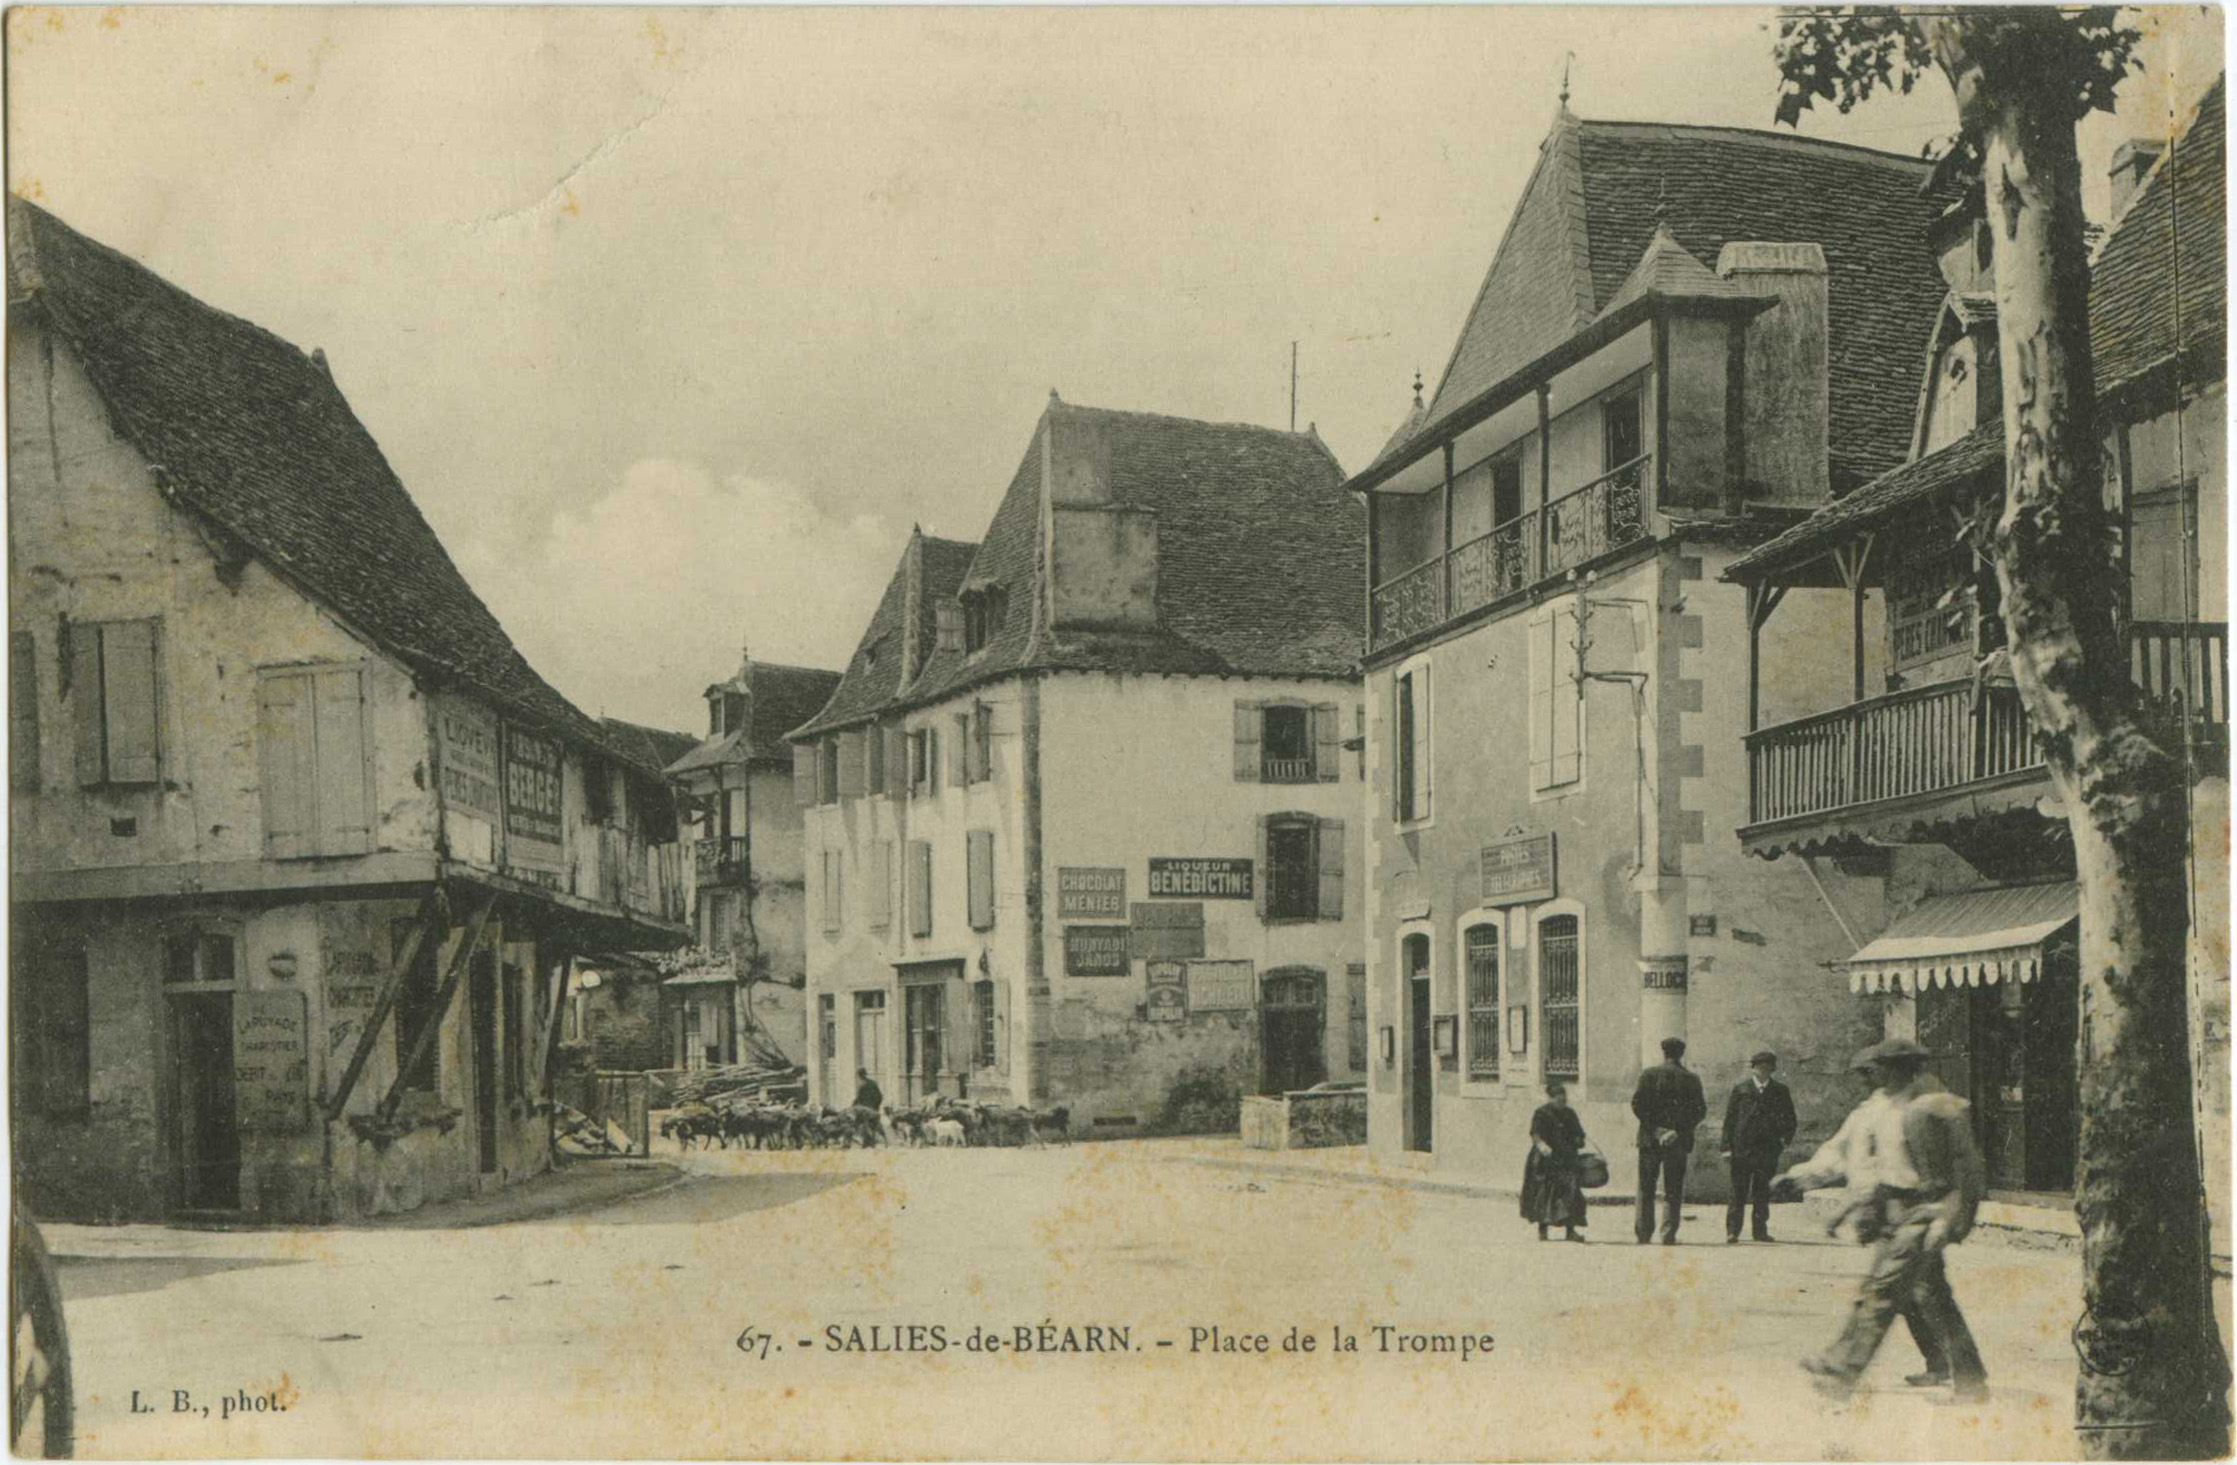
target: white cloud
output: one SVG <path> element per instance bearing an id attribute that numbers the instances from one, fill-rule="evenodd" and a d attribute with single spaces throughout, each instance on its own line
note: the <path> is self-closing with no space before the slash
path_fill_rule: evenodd
<path id="1" fill-rule="evenodd" d="M 458 544 L 460 565 L 540 673 L 589 712 L 694 731 L 703 726 L 702 688 L 735 670 L 742 644 L 762 659 L 838 668 L 850 653 L 902 548 L 904 532 L 875 515 L 833 516 L 794 485 L 738 474 L 720 480 L 701 464 L 650 458 L 633 464 L 615 487 L 584 509 L 559 513 L 545 536 L 521 550 L 477 540 Z"/>

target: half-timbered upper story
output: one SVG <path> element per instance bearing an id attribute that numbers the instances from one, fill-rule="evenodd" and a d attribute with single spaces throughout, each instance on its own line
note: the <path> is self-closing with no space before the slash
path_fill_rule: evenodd
<path id="1" fill-rule="evenodd" d="M 1763 727 L 1749 718 L 1750 809 L 1741 840 L 1757 854 L 1836 848 L 1861 839 L 1995 844 L 2004 811 L 2025 819 L 2047 789 L 2047 770 L 1999 654 L 1998 586 L 1975 527 L 2001 507 L 2005 478 L 2003 391 L 1987 225 L 1953 207 L 1934 236 L 1948 294 L 1919 375 L 1911 460 L 1736 560 L 1728 576 L 1748 587 L 1754 696 L 1783 668 L 1753 661 L 1761 633 L 1791 592 L 1848 597 L 1848 701 Z M 2105 450 L 2105 502 L 2112 528 L 2107 579 L 2138 684 L 2170 712 L 2169 736 L 2189 749 L 2196 770 L 2223 767 L 2227 756 L 2226 623 L 2226 180 L 2222 83 L 2214 85 L 2170 148 L 2130 145 L 2115 156 L 2115 225 L 2093 261 L 2089 311 Z"/>
<path id="2" fill-rule="evenodd" d="M 675 813 L 657 766 L 610 736 L 536 675 L 467 584 L 337 387 L 325 361 L 199 301 L 32 205 L 10 198 L 8 218 L 11 854 L 15 900 L 120 899 L 401 885 L 459 872 L 569 909 L 614 944 L 672 945 L 684 911 Z"/>

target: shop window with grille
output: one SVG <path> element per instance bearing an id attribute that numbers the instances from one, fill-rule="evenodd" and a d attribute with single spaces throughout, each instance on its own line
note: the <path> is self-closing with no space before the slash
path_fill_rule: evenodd
<path id="1" fill-rule="evenodd" d="M 1544 1077 L 1578 1079 L 1581 1068 L 1580 1016 L 1580 935 L 1578 918 L 1572 914 L 1545 918 L 1539 925 L 1539 953 L 1541 992 L 1541 1023 Z"/>
<path id="2" fill-rule="evenodd" d="M 996 1011 L 995 987 L 993 981 L 980 981 L 972 985 L 976 1039 L 975 1064 L 983 1068 L 995 1067 L 996 1062 Z"/>
<path id="3" fill-rule="evenodd" d="M 1501 990 L 1501 930 L 1496 924 L 1474 926 L 1465 933 L 1464 944 L 1467 986 L 1468 1025 L 1467 1075 L 1470 1080 L 1496 1080 L 1499 1076 Z"/>

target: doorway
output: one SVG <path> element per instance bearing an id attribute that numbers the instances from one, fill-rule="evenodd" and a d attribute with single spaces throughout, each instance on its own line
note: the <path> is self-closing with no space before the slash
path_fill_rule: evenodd
<path id="1" fill-rule="evenodd" d="M 886 1012 L 886 996 L 884 992 L 867 991 L 855 993 L 855 1033 L 857 1066 L 877 1081 L 885 1078 L 883 1029 Z"/>
<path id="2" fill-rule="evenodd" d="M 907 1052 L 904 1097 L 912 1103 L 938 1094 L 946 1013 L 944 983 L 928 982 L 909 985 L 904 989 Z"/>
<path id="3" fill-rule="evenodd" d="M 1274 1095 L 1310 1088 L 1324 1081 L 1327 1075 L 1325 1052 L 1326 1013 L 1323 974 L 1308 969 L 1267 973 L 1261 988 L 1261 1094 Z"/>
<path id="4" fill-rule="evenodd" d="M 2071 946 L 2046 949 L 2035 981 L 2005 981 L 1974 987 L 1932 987 L 1917 996 L 1917 1038 L 1934 1056 L 1927 1065 L 1949 1090 L 1969 1100 L 1992 1189 L 2067 1194 L 2074 1183 L 2078 1141 L 2078 1077 L 2075 1066 L 2078 968 Z"/>
<path id="5" fill-rule="evenodd" d="M 228 991 L 171 992 L 168 1003 L 172 1030 L 174 1142 L 177 1159 L 177 1199 L 183 1210 L 238 1210 L 240 1203 L 240 1144 L 234 1092 L 233 993 Z"/>
<path id="6" fill-rule="evenodd" d="M 469 983 L 469 1010 L 473 1056 L 479 1170 L 484 1176 L 498 1171 L 498 1076 L 496 966 L 494 953 L 483 951 L 474 956 Z"/>
<path id="7" fill-rule="evenodd" d="M 1431 1004 L 1430 943 L 1427 935 L 1409 935 L 1402 943 L 1402 967 L 1405 977 L 1406 1064 L 1404 1074 L 1406 1097 L 1405 1149 L 1422 1152 L 1431 1152 L 1434 1108 Z"/>

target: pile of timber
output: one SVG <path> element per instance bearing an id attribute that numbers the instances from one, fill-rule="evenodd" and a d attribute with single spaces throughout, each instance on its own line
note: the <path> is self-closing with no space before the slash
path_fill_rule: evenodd
<path id="1" fill-rule="evenodd" d="M 805 1098 L 805 1069 L 784 1062 L 780 1053 L 776 1063 L 756 1062 L 694 1070 L 678 1075 L 673 1082 L 674 1103 L 678 1108 L 694 1104 L 727 1106 L 743 1103 L 783 1103 Z"/>
<path id="2" fill-rule="evenodd" d="M 564 1103 L 554 1105 L 555 1142 L 562 1151 L 578 1155 L 610 1155 L 627 1153 L 631 1147 L 629 1137 L 614 1123 L 594 1118 Z"/>

